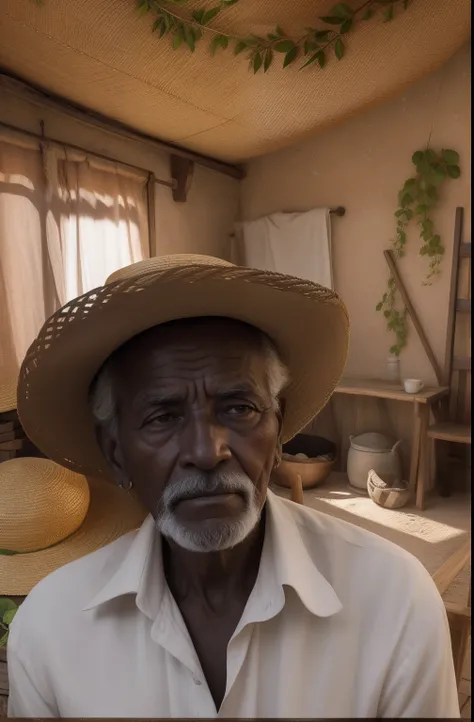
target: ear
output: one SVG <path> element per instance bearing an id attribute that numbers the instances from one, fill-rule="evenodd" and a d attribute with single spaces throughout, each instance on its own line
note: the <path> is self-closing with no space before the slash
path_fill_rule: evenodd
<path id="1" fill-rule="evenodd" d="M 114 480 L 118 486 L 125 488 L 129 485 L 129 477 L 124 467 L 120 445 L 114 435 L 111 435 L 107 430 L 100 426 L 96 426 L 95 431 L 97 441 L 103 455 L 106 460 L 108 467 L 111 469 Z"/>

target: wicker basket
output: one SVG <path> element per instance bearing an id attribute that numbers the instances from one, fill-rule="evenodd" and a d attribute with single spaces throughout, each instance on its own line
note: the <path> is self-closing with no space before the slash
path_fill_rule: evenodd
<path id="1" fill-rule="evenodd" d="M 372 468 L 368 473 L 367 490 L 370 498 L 379 506 L 389 509 L 401 508 L 407 504 L 410 498 L 410 491 L 407 483 L 399 480 L 394 477 L 387 476 L 383 481 Z"/>

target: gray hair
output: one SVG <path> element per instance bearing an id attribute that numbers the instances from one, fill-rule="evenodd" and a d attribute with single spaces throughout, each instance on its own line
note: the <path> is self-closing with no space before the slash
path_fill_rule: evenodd
<path id="1" fill-rule="evenodd" d="M 111 435 L 117 437 L 117 411 L 111 369 L 112 356 L 102 366 L 91 386 L 89 396 L 93 416 L 97 425 L 105 430 Z M 290 379 L 287 367 L 282 361 L 275 346 L 266 334 L 259 332 L 263 351 L 266 362 L 266 371 L 268 388 L 274 410 L 278 409 L 278 399 L 279 395 Z"/>

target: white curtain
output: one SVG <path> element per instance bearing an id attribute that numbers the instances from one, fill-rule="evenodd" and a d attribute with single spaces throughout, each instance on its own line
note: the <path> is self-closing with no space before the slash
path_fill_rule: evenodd
<path id="1" fill-rule="evenodd" d="M 149 256 L 149 241 L 147 217 L 146 176 L 54 147 L 41 149 L 19 136 L 0 137 L 0 379 L 17 373 L 27 349 L 48 316 L 69 300 L 102 284 L 111 272 Z"/>
<path id="2" fill-rule="evenodd" d="M 331 233 L 329 209 L 322 208 L 300 213 L 276 213 L 254 221 L 241 223 L 236 226 L 236 246 L 233 256 L 238 263 L 254 268 L 284 273 L 312 281 L 329 288 L 334 288 L 331 253 Z"/>

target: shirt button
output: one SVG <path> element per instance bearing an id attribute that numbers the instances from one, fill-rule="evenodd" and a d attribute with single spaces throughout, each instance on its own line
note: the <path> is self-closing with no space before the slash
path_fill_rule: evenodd
<path id="1" fill-rule="evenodd" d="M 200 685 L 202 684 L 200 680 L 195 677 L 193 677 L 193 679 L 194 683 L 198 686 L 202 686 Z"/>

